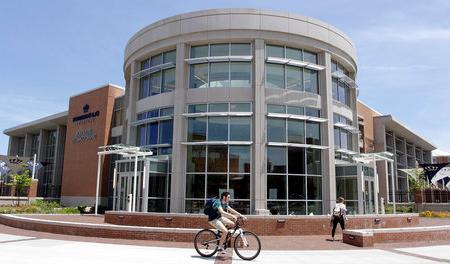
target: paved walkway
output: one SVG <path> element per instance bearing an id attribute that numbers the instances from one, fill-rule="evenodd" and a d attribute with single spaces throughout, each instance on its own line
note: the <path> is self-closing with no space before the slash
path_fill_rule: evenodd
<path id="1" fill-rule="evenodd" d="M 131 245 L 123 245 L 50 239 L 28 236 L 19 236 L 0 233 L 0 254 L 2 263 L 15 264 L 23 263 L 43 264 L 62 263 L 66 264 L 93 263 L 105 263 L 112 264 L 125 263 L 129 264 L 136 263 L 181 263 L 185 264 L 194 263 L 250 263 L 241 260 L 229 250 L 226 254 L 220 257 L 206 258 L 199 257 L 193 248 L 181 248 L 155 247 Z M 332 250 L 300 250 L 284 251 L 262 250 L 261 254 L 252 262 L 257 263 L 334 263 L 338 264 L 361 263 L 378 263 L 403 264 L 450 263 L 450 245 L 410 248 L 398 248 L 386 250 L 379 249 L 359 250 L 340 250 L 338 254 Z"/>
<path id="2" fill-rule="evenodd" d="M 342 241 L 330 241 L 330 236 L 320 235 L 315 236 L 260 236 L 263 249 L 268 250 L 362 250 L 349 244 L 342 243 Z M 161 241 L 139 240 L 115 239 L 64 235 L 49 233 L 26 230 L 0 225 L 0 233 L 23 236 L 29 236 L 44 239 L 53 239 L 86 242 L 93 242 L 128 245 L 145 246 L 165 247 L 188 248 L 192 248 L 192 242 L 175 242 Z M 81 223 L 104 224 L 104 218 L 101 214 L 97 216 L 93 215 L 28 215 L 25 217 L 58 221 Z M 390 243 L 376 244 L 373 248 L 380 249 L 388 249 L 400 247 L 412 247 L 435 246 L 445 244 L 450 245 L 450 241 L 421 241 L 412 243 Z M 421 216 L 419 226 L 450 225 L 450 218 L 422 218 Z M 338 229 L 337 238 L 341 238 L 340 228 Z"/>

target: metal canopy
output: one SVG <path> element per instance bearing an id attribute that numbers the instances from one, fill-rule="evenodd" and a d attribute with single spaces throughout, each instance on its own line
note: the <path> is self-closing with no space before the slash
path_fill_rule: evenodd
<path id="1" fill-rule="evenodd" d="M 97 174 L 96 193 L 95 214 L 98 215 L 99 192 L 101 171 L 101 160 L 102 156 L 114 154 L 124 156 L 122 157 L 134 158 L 135 162 L 134 171 L 134 179 L 135 177 L 133 188 L 133 198 L 136 194 L 136 189 L 137 167 L 138 157 L 143 157 L 150 156 L 154 153 L 147 147 L 143 147 L 120 144 L 115 144 L 113 145 L 107 145 L 98 147 L 99 151 L 97 152 L 98 158 L 98 169 Z M 133 212 L 135 208 L 135 202 L 133 202 Z"/>
<path id="2" fill-rule="evenodd" d="M 374 166 L 375 186 L 376 190 L 375 191 L 375 197 L 376 195 L 375 204 L 376 214 L 378 214 L 378 196 L 379 190 L 378 175 L 376 165 L 376 161 L 382 161 L 391 162 L 391 178 L 393 211 L 394 215 L 396 212 L 395 191 L 394 178 L 394 161 L 392 158 L 394 154 L 384 151 L 386 152 L 370 153 L 365 153 L 353 156 L 353 161 L 360 162 L 366 164 L 372 162 Z M 386 173 L 386 183 L 388 182 L 388 173 Z M 388 184 L 386 184 L 387 192 L 387 194 L 389 193 L 388 188 Z M 389 200 L 389 195 L 387 195 L 388 200 Z"/>

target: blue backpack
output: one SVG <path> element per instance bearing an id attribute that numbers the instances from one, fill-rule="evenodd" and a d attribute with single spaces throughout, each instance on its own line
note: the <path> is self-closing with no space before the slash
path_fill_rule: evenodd
<path id="1" fill-rule="evenodd" d="M 216 209 L 213 208 L 213 205 L 216 199 L 217 198 L 211 198 L 207 200 L 204 206 L 204 214 L 209 216 L 208 217 L 209 221 L 211 221 L 218 218 L 219 216 L 219 214 Z"/>

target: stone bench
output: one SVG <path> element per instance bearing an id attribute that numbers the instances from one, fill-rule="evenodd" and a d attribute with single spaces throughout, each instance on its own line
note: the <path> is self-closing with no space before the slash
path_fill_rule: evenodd
<path id="1" fill-rule="evenodd" d="M 343 235 L 343 242 L 349 244 L 360 247 L 371 247 L 376 243 L 388 243 L 403 242 L 416 241 L 444 240 L 449 241 L 450 239 L 450 225 L 443 226 L 412 227 L 398 228 L 391 228 L 369 229 L 356 229 L 344 230 Z"/>

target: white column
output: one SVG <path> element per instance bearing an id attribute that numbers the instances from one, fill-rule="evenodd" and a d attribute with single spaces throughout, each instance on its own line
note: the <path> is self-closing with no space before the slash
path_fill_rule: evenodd
<path id="1" fill-rule="evenodd" d="M 375 180 L 375 184 L 374 193 L 375 191 L 374 197 L 375 209 L 375 213 L 378 214 L 379 212 L 379 206 L 378 202 L 379 192 L 379 185 L 378 174 L 376 164 L 376 158 L 374 154 L 373 156 L 374 172 Z"/>
<path id="2" fill-rule="evenodd" d="M 147 212 L 148 208 L 148 190 L 149 184 L 148 182 L 149 178 L 149 174 L 147 169 L 148 161 L 145 161 L 143 165 L 142 187 L 142 192 L 141 196 L 143 197 L 142 206 L 142 212 Z"/>
<path id="3" fill-rule="evenodd" d="M 396 214 L 396 208 L 395 193 L 396 195 L 395 191 L 394 180 L 394 176 L 393 163 L 394 163 L 392 159 L 391 164 L 391 176 L 392 192 L 392 196 L 393 200 L 392 198 L 393 208 L 393 213 Z"/>
<path id="4" fill-rule="evenodd" d="M 116 164 L 117 164 L 116 162 L 114 167 L 113 174 L 113 210 L 116 210 L 116 193 L 117 177 L 117 169 Z"/>
<path id="5" fill-rule="evenodd" d="M 37 156 L 35 152 L 33 162 L 32 177 L 33 181 L 35 178 L 35 174 L 36 164 L 36 160 Z"/>
<path id="6" fill-rule="evenodd" d="M 99 214 L 98 213 L 99 195 L 100 184 L 101 166 L 101 156 L 102 155 L 98 154 L 98 166 L 97 177 L 96 190 L 96 194 L 95 211 L 95 215 Z"/>
<path id="7" fill-rule="evenodd" d="M 132 202 L 132 212 L 135 212 L 136 210 L 136 203 L 137 199 L 136 195 L 137 191 L 137 169 L 138 161 L 138 157 L 136 154 L 135 158 L 134 173 L 133 190 L 133 198 L 131 202 Z"/>

